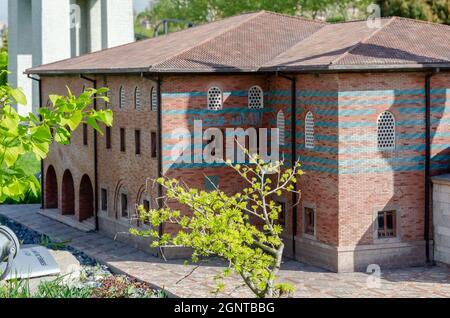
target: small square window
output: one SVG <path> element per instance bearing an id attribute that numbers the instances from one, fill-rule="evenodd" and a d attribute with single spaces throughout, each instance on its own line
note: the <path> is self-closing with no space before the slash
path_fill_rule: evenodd
<path id="1" fill-rule="evenodd" d="M 314 209 L 306 207 L 304 209 L 304 233 L 310 235 L 314 236 L 315 234 L 315 213 Z"/>
<path id="2" fill-rule="evenodd" d="M 396 211 L 380 211 L 382 212 L 378 212 L 377 220 L 378 230 L 378 238 L 382 239 L 383 238 L 389 238 L 396 237 L 396 225 L 397 227 Z"/>
<path id="3" fill-rule="evenodd" d="M 102 211 L 107 211 L 107 190 L 103 188 L 101 190 L 101 207 Z"/>
<path id="4" fill-rule="evenodd" d="M 121 215 L 123 218 L 127 218 L 128 216 L 128 200 L 127 195 L 122 193 L 121 196 Z"/>

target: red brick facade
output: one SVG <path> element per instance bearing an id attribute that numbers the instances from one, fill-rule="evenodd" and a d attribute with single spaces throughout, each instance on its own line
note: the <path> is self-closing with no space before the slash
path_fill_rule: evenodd
<path id="1" fill-rule="evenodd" d="M 291 209 L 287 211 L 285 236 L 288 247 L 286 253 L 308 262 L 339 271 L 364 270 L 368 263 L 376 263 L 386 267 L 424 263 L 424 141 L 425 73 L 406 73 L 296 74 L 296 155 L 302 162 L 306 174 L 300 178 L 301 201 L 297 208 L 297 220 L 293 220 Z M 278 111 L 284 111 L 286 134 L 285 146 L 281 148 L 288 163 L 292 159 L 291 102 L 291 81 L 277 75 L 182 75 L 161 77 L 162 147 L 162 165 L 167 176 L 181 179 L 190 186 L 203 189 L 205 185 L 205 177 L 217 177 L 219 188 L 227 192 L 237 191 L 243 186 L 230 168 L 204 165 L 171 166 L 170 151 L 177 140 L 169 136 L 174 129 L 185 128 L 191 131 L 193 119 L 203 119 L 204 129 L 215 127 L 222 129 L 236 127 L 276 127 Z M 127 218 L 122 216 L 122 193 L 128 197 L 128 212 L 131 216 L 135 205 L 147 199 L 154 205 L 157 192 L 151 181 L 157 176 L 158 159 L 151 156 L 151 132 L 157 132 L 157 112 L 150 109 L 150 90 L 157 84 L 149 78 L 134 76 L 96 76 L 97 87 L 108 86 L 111 91 L 111 101 L 108 106 L 101 101 L 97 107 L 110 107 L 114 112 L 114 124 L 111 130 L 111 149 L 106 149 L 105 138 L 98 136 L 98 193 L 100 229 L 113 234 L 129 226 Z M 63 175 L 68 169 L 73 179 L 74 213 L 80 221 L 90 216 L 94 205 L 84 202 L 82 198 L 91 198 L 94 186 L 93 131 L 89 128 L 88 145 L 83 145 L 83 128 L 74 133 L 69 146 L 54 145 L 44 165 L 45 182 L 45 203 L 48 208 L 55 208 L 55 196 L 64 213 L 70 212 L 70 175 L 63 181 Z M 450 117 L 446 107 L 450 107 L 449 74 L 441 73 L 432 78 L 433 129 L 432 164 L 434 174 L 449 171 L 450 153 Z M 396 150 L 387 152 L 377 150 L 377 119 L 384 110 L 394 114 L 396 125 Z M 64 94 L 66 83 L 76 94 L 92 84 L 78 77 L 42 77 L 43 97 L 53 93 Z M 395 238 L 380 240 L 376 237 L 376 214 L 386 210 L 396 210 L 398 232 Z M 256 84 L 265 91 L 264 110 L 252 112 L 248 110 L 247 90 Z M 207 107 L 206 91 L 215 85 L 224 92 L 223 110 L 216 113 L 205 111 Z M 314 148 L 306 150 L 304 140 L 305 115 L 309 112 L 313 113 L 315 143 Z M 315 235 L 304 235 L 303 208 L 313 208 L 315 212 Z M 135 130 L 141 130 L 141 155 L 135 155 Z M 121 152 L 119 148 L 121 127 L 125 129 L 127 151 Z M 136 87 L 140 87 L 142 107 L 135 110 L 134 93 Z M 125 107 L 119 108 L 119 88 L 124 86 L 126 97 Z M 102 211 L 101 189 L 107 192 L 107 211 Z M 50 166 L 54 167 L 58 188 L 54 187 L 54 179 Z M 279 199 L 290 206 L 291 196 Z M 176 229 L 167 225 L 162 230 L 171 232 Z M 296 222 L 294 239 L 292 222 Z"/>

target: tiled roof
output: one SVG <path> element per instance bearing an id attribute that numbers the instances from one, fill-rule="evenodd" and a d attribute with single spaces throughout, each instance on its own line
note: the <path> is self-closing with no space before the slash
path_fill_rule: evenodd
<path id="1" fill-rule="evenodd" d="M 328 24 L 296 17 L 262 11 L 257 13 L 244 14 L 151 39 L 132 43 L 29 69 L 27 73 L 69 73 L 158 72 L 194 72 L 308 70 L 323 69 L 420 67 L 428 65 L 450 67 L 450 26 L 442 25 L 402 18 L 381 19 L 381 28 L 371 28 L 363 21 Z"/>

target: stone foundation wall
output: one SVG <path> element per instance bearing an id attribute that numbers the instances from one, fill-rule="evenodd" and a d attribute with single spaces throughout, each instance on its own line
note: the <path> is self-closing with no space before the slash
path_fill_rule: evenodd
<path id="1" fill-rule="evenodd" d="M 433 218 L 434 236 L 435 246 L 434 253 L 436 262 L 443 263 L 450 266 L 450 174 L 443 175 L 433 178 Z"/>

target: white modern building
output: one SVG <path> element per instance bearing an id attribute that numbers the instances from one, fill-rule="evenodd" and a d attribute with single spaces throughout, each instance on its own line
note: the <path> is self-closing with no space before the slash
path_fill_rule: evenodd
<path id="1" fill-rule="evenodd" d="M 20 106 L 18 110 L 20 114 L 28 114 L 28 112 L 35 111 L 39 103 L 38 84 L 23 74 L 25 70 L 33 66 L 44 64 L 107 48 L 116 46 L 134 41 L 133 0 L 8 0 L 9 48 L 9 83 L 14 86 L 21 87 L 27 95 L 28 105 Z"/>

